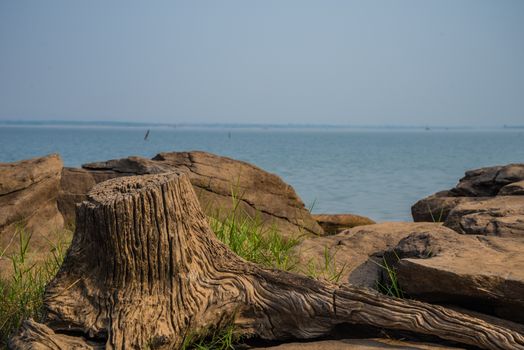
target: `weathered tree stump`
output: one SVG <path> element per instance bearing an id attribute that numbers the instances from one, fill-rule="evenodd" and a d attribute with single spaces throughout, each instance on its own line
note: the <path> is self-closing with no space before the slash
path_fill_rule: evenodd
<path id="1" fill-rule="evenodd" d="M 45 303 L 48 313 L 45 326 L 28 320 L 19 334 L 11 339 L 11 348 L 94 348 L 82 336 L 105 344 L 106 349 L 179 348 L 187 335 L 201 334 L 208 330 L 233 322 L 240 332 L 268 339 L 311 338 L 325 334 L 339 323 L 356 323 L 435 335 L 442 338 L 488 349 L 524 349 L 524 337 L 516 332 L 440 307 L 419 302 L 388 297 L 363 288 L 347 285 L 337 285 L 286 272 L 265 269 L 241 259 L 215 238 L 199 205 L 188 178 L 172 174 L 163 174 L 113 179 L 97 185 L 90 193 L 88 200 L 78 207 L 76 232 L 62 268 L 46 290 Z"/>

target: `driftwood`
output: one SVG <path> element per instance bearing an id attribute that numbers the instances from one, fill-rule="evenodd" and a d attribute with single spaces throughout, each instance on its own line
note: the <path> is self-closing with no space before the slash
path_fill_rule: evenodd
<path id="1" fill-rule="evenodd" d="M 415 301 L 390 298 L 367 289 L 348 285 L 337 285 L 282 271 L 265 269 L 241 259 L 215 238 L 200 207 L 187 177 L 173 174 L 163 174 L 113 179 L 97 185 L 91 192 L 87 201 L 78 207 L 76 232 L 62 268 L 46 290 L 45 303 L 48 313 L 45 324 L 28 321 L 10 342 L 10 346 L 17 349 L 38 348 L 64 349 L 69 348 L 95 348 L 93 340 L 108 349 L 179 348 L 188 335 L 198 335 L 233 322 L 240 333 L 268 339 L 312 338 L 328 333 L 335 325 L 343 323 L 365 324 L 390 329 L 409 330 L 487 349 L 524 349 L 524 335 L 445 308 Z"/>

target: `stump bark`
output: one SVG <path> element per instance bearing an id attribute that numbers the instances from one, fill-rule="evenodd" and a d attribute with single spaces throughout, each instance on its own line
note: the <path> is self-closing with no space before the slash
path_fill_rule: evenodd
<path id="1" fill-rule="evenodd" d="M 39 348 L 63 349 L 68 348 L 96 348 L 92 341 L 105 344 L 105 349 L 180 348 L 186 336 L 193 336 L 233 322 L 239 332 L 268 339 L 312 338 L 326 334 L 339 323 L 365 324 L 390 329 L 409 330 L 487 349 L 524 349 L 524 335 L 445 308 L 415 301 L 392 298 L 353 285 L 337 285 L 282 271 L 265 269 L 241 259 L 215 238 L 201 209 L 190 182 L 185 175 L 162 174 L 119 178 L 107 181 L 94 187 L 87 200 L 77 208 L 77 226 L 72 244 L 61 269 L 46 289 L 45 304 L 48 314 L 44 325 L 29 321 L 25 323 L 19 334 L 11 339 L 10 346 L 16 349 Z"/>

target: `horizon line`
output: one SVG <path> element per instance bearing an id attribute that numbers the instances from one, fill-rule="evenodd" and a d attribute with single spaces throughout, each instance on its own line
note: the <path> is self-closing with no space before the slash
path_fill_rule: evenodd
<path id="1" fill-rule="evenodd" d="M 244 123 L 226 122 L 222 123 L 218 122 L 198 122 L 194 123 L 188 122 L 179 122 L 173 123 L 157 122 L 124 121 L 112 120 L 77 120 L 73 121 L 69 120 L 50 119 L 48 120 L 0 120 L 0 125 L 24 125 L 37 126 L 39 125 L 72 126 L 76 125 L 81 126 L 116 126 L 143 127 L 147 126 L 154 127 L 203 127 L 216 128 L 220 127 L 241 128 L 251 128 L 255 127 L 272 128 L 338 128 L 342 127 L 347 128 L 401 128 L 446 129 L 479 129 L 500 128 L 504 129 L 511 128 L 524 128 L 524 125 L 510 125 L 506 124 L 490 125 L 445 125 L 423 124 L 361 124 L 339 123 Z"/>

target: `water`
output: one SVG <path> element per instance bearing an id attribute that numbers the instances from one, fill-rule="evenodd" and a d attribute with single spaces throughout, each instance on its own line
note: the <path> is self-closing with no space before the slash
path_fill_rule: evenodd
<path id="1" fill-rule="evenodd" d="M 83 163 L 125 157 L 132 155 L 151 157 L 160 152 L 202 150 L 246 161 L 277 174 L 294 187 L 307 206 L 313 206 L 313 212 L 340 213 L 349 212 L 368 216 L 378 221 L 393 220 L 411 221 L 410 206 L 419 199 L 434 192 L 452 187 L 467 169 L 513 162 L 524 162 L 524 130 L 512 129 L 484 130 L 386 130 L 245 128 L 152 128 L 148 141 L 143 140 L 147 127 L 120 127 L 0 126 L 0 162 L 9 162 L 57 152 L 61 155 L 66 166 L 79 166 Z"/>

